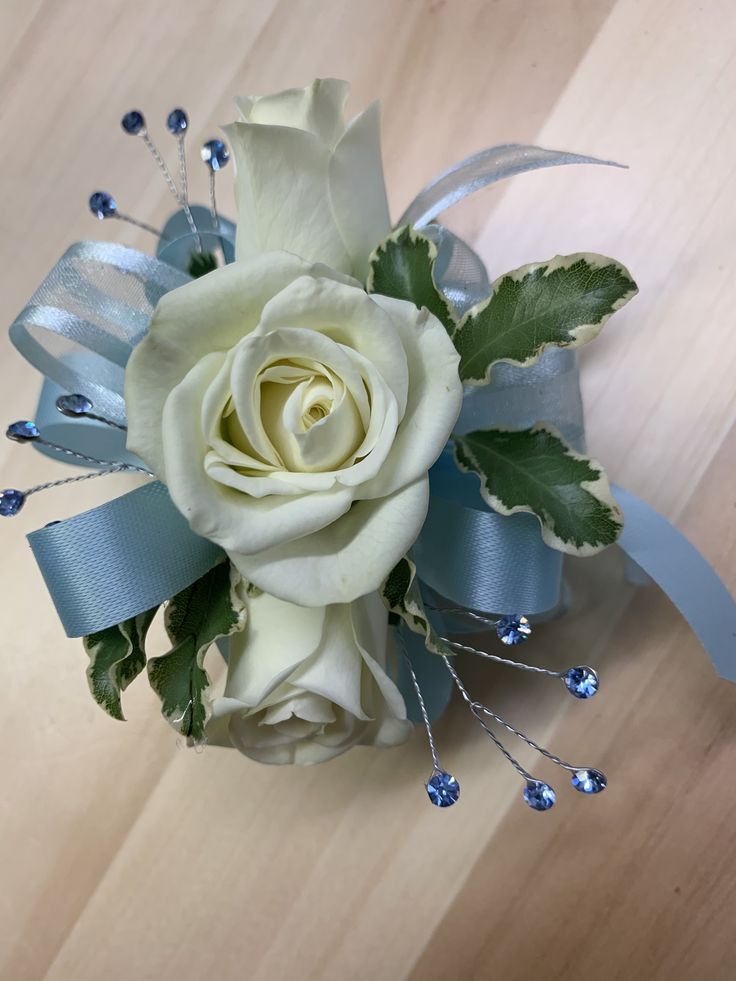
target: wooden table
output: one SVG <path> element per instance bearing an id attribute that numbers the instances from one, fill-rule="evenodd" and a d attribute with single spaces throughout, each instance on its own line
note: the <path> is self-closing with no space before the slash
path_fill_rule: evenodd
<path id="1" fill-rule="evenodd" d="M 230 751 L 186 752 L 160 718 L 153 696 L 143 682 L 129 689 L 127 726 L 108 720 L 87 695 L 82 646 L 64 638 L 24 540 L 25 532 L 125 490 L 102 482 L 34 499 L 21 516 L 2 527 L 2 734 L 0 969 L 3 981 L 202 978 L 305 981 L 475 979 L 597 981 L 726 981 L 735 977 L 736 933 L 736 687 L 718 679 L 695 639 L 659 591 L 626 586 L 618 556 L 570 564 L 575 603 L 571 616 L 540 631 L 526 650 L 541 663 L 565 666 L 584 659 L 602 668 L 603 689 L 594 703 L 574 703 L 541 679 L 517 679 L 483 664 L 467 673 L 492 704 L 562 755 L 595 761 L 611 780 L 604 797 L 584 800 L 562 788 L 554 811 L 540 816 L 522 805 L 519 781 L 457 703 L 436 729 L 444 759 L 464 784 L 461 803 L 444 813 L 429 806 L 421 784 L 430 763 L 421 732 L 407 747 L 385 752 L 358 750 L 315 770 L 263 768 Z M 97 0 L 4 0 L 0 6 L 0 308 L 7 325 L 69 242 L 107 236 L 147 249 L 151 243 L 120 223 L 97 226 L 85 207 L 90 191 L 107 187 L 124 209 L 153 224 L 166 218 L 172 202 L 141 147 L 122 135 L 117 120 L 131 106 L 143 108 L 169 151 L 164 115 L 176 103 L 189 109 L 194 145 L 232 117 L 231 96 L 304 84 L 318 74 L 352 78 L 354 110 L 381 98 L 387 183 L 395 216 L 425 181 L 461 157 L 493 142 L 526 141 L 623 160 L 631 169 L 569 168 L 518 177 L 456 209 L 447 222 L 475 244 L 494 273 L 560 252 L 600 251 L 627 263 L 642 291 L 582 357 L 590 448 L 616 480 L 647 499 L 688 533 L 733 589 L 736 585 L 735 465 L 736 11 L 728 0 L 255 0 Z M 33 413 L 39 378 L 2 340 L 2 402 L 7 420 Z M 2 449 L 3 483 L 21 487 L 67 471 L 7 442 Z M 205 199 L 206 177 L 195 165 L 194 198 Z M 222 210 L 233 213 L 223 179 Z"/>

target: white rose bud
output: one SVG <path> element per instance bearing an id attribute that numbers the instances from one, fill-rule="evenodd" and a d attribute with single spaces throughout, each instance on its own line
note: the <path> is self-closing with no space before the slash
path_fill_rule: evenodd
<path id="1" fill-rule="evenodd" d="M 317 79 L 306 89 L 293 89 L 262 97 L 247 97 L 236 100 L 244 120 L 225 127 L 233 152 L 236 171 L 235 187 L 238 212 L 236 253 L 240 259 L 266 251 L 283 249 L 313 261 L 320 261 L 365 281 L 370 253 L 391 232 L 381 158 L 378 106 L 376 102 L 346 126 L 342 115 L 349 91 L 349 83 L 335 79 Z"/>
<path id="2" fill-rule="evenodd" d="M 405 742 L 411 731 L 402 697 L 387 673 L 387 612 L 377 593 L 352 603 L 316 609 L 296 607 L 264 594 L 248 600 L 249 614 L 245 632 L 232 637 L 224 696 L 214 700 L 206 737 L 210 744 L 232 746 L 259 762 L 274 764 L 311 764 L 323 762 L 357 745 L 392 746 Z"/>

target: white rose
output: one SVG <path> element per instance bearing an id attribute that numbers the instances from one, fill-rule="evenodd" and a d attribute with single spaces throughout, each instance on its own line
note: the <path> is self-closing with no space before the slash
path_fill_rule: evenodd
<path id="1" fill-rule="evenodd" d="M 365 280 L 370 252 L 391 232 L 381 159 L 378 105 L 373 104 L 346 127 L 342 113 L 349 91 L 349 83 L 334 79 L 318 79 L 305 89 L 293 89 L 263 97 L 248 97 L 236 100 L 243 119 L 225 128 L 232 147 L 236 171 L 235 185 L 238 214 L 236 253 L 241 258 L 282 249 Z"/>
<path id="2" fill-rule="evenodd" d="M 244 633 L 232 637 L 224 696 L 214 700 L 206 734 L 208 743 L 234 747 L 259 762 L 310 764 L 323 762 L 357 745 L 393 746 L 405 742 L 411 731 L 402 696 L 387 674 L 387 612 L 376 593 L 351 603 L 317 609 L 296 607 L 264 594 L 249 600 L 249 615 Z"/>
<path id="3" fill-rule="evenodd" d="M 428 500 L 428 469 L 439 456 L 460 410 L 462 396 L 457 352 L 438 319 L 407 302 L 366 294 L 355 281 L 286 253 L 269 253 L 223 267 L 162 297 L 147 335 L 133 353 L 126 372 L 126 400 L 130 446 L 167 485 L 172 499 L 197 533 L 221 545 L 245 579 L 282 600 L 307 606 L 346 602 L 377 589 L 390 570 L 414 542 L 424 522 Z"/>
<path id="4" fill-rule="evenodd" d="M 251 96 L 235 100 L 244 120 L 224 127 L 232 147 L 235 166 L 235 196 L 238 208 L 237 256 L 241 258 L 281 249 L 327 265 L 365 281 L 369 254 L 391 232 L 381 158 L 378 103 L 372 105 L 346 126 L 343 120 L 343 110 L 351 86 L 335 78 L 316 79 L 306 89 L 293 89 L 266 96 Z"/>

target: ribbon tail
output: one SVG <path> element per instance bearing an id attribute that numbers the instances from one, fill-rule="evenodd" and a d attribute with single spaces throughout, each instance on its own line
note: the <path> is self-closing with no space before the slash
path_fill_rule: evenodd
<path id="1" fill-rule="evenodd" d="M 593 164 L 618 167 L 623 165 L 584 155 L 545 149 L 534 145 L 506 144 L 487 148 L 466 158 L 439 175 L 422 189 L 405 211 L 397 223 L 397 228 L 408 224 L 420 229 L 431 222 L 441 213 L 471 194 L 497 181 L 524 172 L 548 167 L 573 164 Z"/>
<path id="2" fill-rule="evenodd" d="M 627 555 L 657 583 L 686 620 L 708 654 L 718 674 L 729 681 L 736 681 L 736 603 L 715 571 L 695 547 L 658 512 L 626 490 L 614 485 L 614 493 L 624 513 L 625 527 L 618 544 Z"/>

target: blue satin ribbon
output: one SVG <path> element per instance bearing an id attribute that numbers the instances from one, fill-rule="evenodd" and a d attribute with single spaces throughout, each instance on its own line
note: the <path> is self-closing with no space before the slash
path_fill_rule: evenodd
<path id="1" fill-rule="evenodd" d="M 67 635 L 72 637 L 85 636 L 126 620 L 169 599 L 198 579 L 224 557 L 219 547 L 193 533 L 185 519 L 172 503 L 164 484 L 153 482 L 94 509 L 31 533 L 28 540 Z"/>
<path id="2" fill-rule="evenodd" d="M 532 514 L 518 514 L 508 517 L 490 511 L 480 496 L 478 478 L 458 471 L 449 448 L 430 472 L 431 495 L 427 519 L 411 554 L 421 581 L 456 606 L 490 612 L 522 611 L 529 615 L 543 614 L 555 608 L 560 600 L 563 555 L 543 544 L 538 521 Z"/>
<path id="3" fill-rule="evenodd" d="M 623 488 L 613 485 L 614 494 L 623 511 L 625 524 L 618 545 L 664 592 L 686 620 L 708 654 L 718 674 L 727 680 L 736 681 L 736 603 L 713 568 L 687 538 L 654 509 Z"/>

